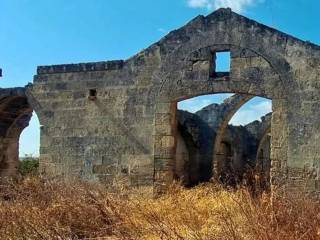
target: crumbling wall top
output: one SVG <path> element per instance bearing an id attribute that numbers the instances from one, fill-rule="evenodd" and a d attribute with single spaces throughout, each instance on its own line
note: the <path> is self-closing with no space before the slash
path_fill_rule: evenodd
<path id="1" fill-rule="evenodd" d="M 0 88 L 0 99 L 7 97 L 26 97 L 26 92 L 24 87 L 15 87 L 13 88 Z"/>
<path id="2" fill-rule="evenodd" d="M 47 74 L 62 73 L 73 72 L 82 72 L 97 71 L 118 70 L 122 69 L 124 64 L 124 60 L 113 60 L 111 61 L 91 62 L 87 63 L 69 64 L 54 65 L 44 66 L 38 66 L 37 69 L 37 73 L 38 75 Z"/>

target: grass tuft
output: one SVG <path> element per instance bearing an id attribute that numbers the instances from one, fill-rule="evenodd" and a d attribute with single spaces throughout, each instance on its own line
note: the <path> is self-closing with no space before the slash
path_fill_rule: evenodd
<path id="1" fill-rule="evenodd" d="M 43 179 L 38 177 L 28 177 L 16 183 L 7 183 L 1 186 L 0 203 L 0 239 L 148 239 L 152 240 L 171 239 L 206 240 L 212 239 L 255 240 L 294 240 L 299 239 L 304 240 L 320 239 L 320 203 L 304 198 L 278 197 L 271 202 L 267 194 L 255 199 L 244 189 L 235 191 L 223 189 L 213 184 L 201 185 L 191 189 L 185 189 L 177 185 L 173 185 L 168 193 L 158 198 L 153 198 L 149 187 L 136 189 L 120 188 L 116 191 L 110 191 L 98 184 L 86 183 L 78 181 L 67 181 Z"/>

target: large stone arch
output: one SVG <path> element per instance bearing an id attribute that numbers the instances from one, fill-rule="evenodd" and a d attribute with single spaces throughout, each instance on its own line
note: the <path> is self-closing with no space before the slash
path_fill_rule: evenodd
<path id="1" fill-rule="evenodd" d="M 0 95 L 0 149 L 1 147 L 0 155 L 0 177 L 14 177 L 16 174 L 17 167 L 19 159 L 19 139 L 20 135 L 24 128 L 28 126 L 30 118 L 31 118 L 33 109 L 29 104 L 23 88 L 16 88 L 12 89 L 1 90 Z"/>
<path id="2" fill-rule="evenodd" d="M 275 131 L 273 138 L 273 146 L 279 146 L 273 148 L 272 154 L 278 158 L 281 157 L 282 163 L 273 173 L 275 177 L 284 174 L 280 171 L 286 161 L 286 143 L 287 139 L 286 124 L 286 116 L 287 90 L 284 86 L 281 73 L 272 63 L 275 62 L 282 63 L 288 70 L 288 65 L 284 58 L 278 55 L 268 59 L 263 54 L 259 54 L 257 49 L 249 49 L 239 45 L 234 45 L 229 37 L 219 39 L 225 43 L 213 44 L 217 40 L 210 38 L 211 42 L 205 41 L 198 41 L 201 39 L 190 39 L 184 44 L 180 44 L 166 60 L 162 65 L 159 75 L 162 80 L 159 87 L 160 91 L 156 97 L 155 130 L 155 144 L 154 148 L 155 170 L 155 185 L 159 192 L 160 190 L 172 181 L 172 167 L 174 164 L 174 155 L 176 142 L 175 137 L 176 132 L 175 125 L 175 114 L 171 112 L 175 107 L 176 102 L 185 99 L 201 95 L 219 93 L 234 93 L 258 96 L 272 99 L 274 116 L 272 125 L 278 129 L 282 129 L 282 131 Z M 229 74 L 225 76 L 218 75 L 215 77 L 211 77 L 212 53 L 229 50 L 231 54 L 231 69 Z M 217 32 L 217 36 L 225 35 L 227 31 Z M 277 162 L 281 160 L 274 157 L 272 161 Z"/>
<path id="3" fill-rule="evenodd" d="M 176 120 L 172 111 L 175 111 L 176 101 L 171 102 L 161 102 L 156 108 L 160 110 L 156 112 L 155 119 L 155 144 L 154 148 L 155 168 L 155 183 L 156 191 L 161 191 L 172 181 L 173 173 L 171 168 L 175 163 L 174 157 L 176 140 L 175 136 L 176 132 Z M 273 156 L 278 156 L 285 157 L 286 145 L 283 143 L 286 137 L 286 123 L 283 121 L 286 113 L 284 106 L 280 104 L 281 108 L 276 108 L 273 104 L 273 112 L 277 118 L 273 118 L 273 128 L 277 129 L 273 137 L 276 141 L 272 144 L 282 144 L 283 148 L 277 148 L 273 149 Z M 217 136 L 215 140 L 214 149 L 214 156 L 218 156 L 222 138 L 227 124 L 237 110 L 254 96 L 250 95 L 246 95 L 237 105 L 233 105 L 229 112 L 226 115 L 218 130 Z M 273 176 L 284 176 L 283 170 L 278 168 L 273 170 Z M 283 162 L 281 166 L 285 166 L 285 159 L 282 158 Z M 273 103 L 282 102 L 278 100 L 273 100 Z M 278 159 L 274 159 L 274 163 L 275 165 Z M 218 161 L 217 159 L 213 159 L 214 163 Z M 216 170 L 218 166 L 214 166 L 214 170 Z M 281 132 L 278 128 L 283 128 Z M 280 139 L 283 142 L 279 142 Z"/>
<path id="4" fill-rule="evenodd" d="M 34 112 L 36 113 L 40 122 L 40 131 L 41 129 L 41 123 L 46 122 L 48 118 L 40 105 L 33 97 L 27 89 L 23 87 L 16 87 L 18 88 L 1 89 L 0 92 L 0 178 L 10 178 L 16 176 L 19 157 L 19 142 L 22 131 L 27 127 Z M 41 151 L 41 146 L 40 147 L 40 153 Z"/>

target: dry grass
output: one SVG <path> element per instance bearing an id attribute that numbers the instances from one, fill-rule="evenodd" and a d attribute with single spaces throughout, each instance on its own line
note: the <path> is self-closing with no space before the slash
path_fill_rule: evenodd
<path id="1" fill-rule="evenodd" d="M 155 239 L 188 239 L 192 240 L 221 239 L 231 239 L 238 240 L 242 239 L 263 240 L 320 239 L 319 231 L 320 223 L 320 204 L 303 198 L 278 198 L 271 204 L 268 196 L 263 196 L 258 199 L 252 199 L 246 190 L 230 191 L 221 189 L 212 184 L 200 186 L 189 190 L 173 185 L 169 193 L 157 199 L 152 199 L 150 188 L 130 190 L 123 188 L 117 188 L 112 193 L 99 185 L 83 183 L 74 181 L 65 182 L 54 180 L 45 180 L 38 178 L 27 178 L 18 183 L 2 186 L 0 199 L 0 239 Z"/>

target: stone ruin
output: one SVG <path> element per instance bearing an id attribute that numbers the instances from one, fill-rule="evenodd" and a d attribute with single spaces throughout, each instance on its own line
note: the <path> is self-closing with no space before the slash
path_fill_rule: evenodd
<path id="1" fill-rule="evenodd" d="M 228 9 L 220 9 L 207 16 L 198 16 L 179 29 L 173 31 L 159 41 L 127 60 L 47 66 L 38 67 L 33 83 L 23 88 L 0 89 L 1 176 L 13 176 L 18 158 L 18 145 L 20 132 L 28 125 L 32 110 L 37 113 L 41 126 L 40 167 L 43 174 L 65 177 L 77 177 L 88 180 L 98 180 L 107 184 L 113 182 L 118 175 L 126 178 L 133 185 L 153 185 L 156 192 L 163 192 L 174 179 L 179 176 L 181 168 L 178 151 L 181 147 L 181 138 L 186 137 L 177 121 L 177 102 L 186 99 L 206 94 L 225 93 L 234 93 L 240 98 L 239 102 L 229 103 L 219 129 L 214 132 L 215 138 L 207 141 L 213 141 L 212 161 L 213 176 L 222 176 L 234 140 L 228 142 L 225 138 L 233 138 L 236 134 L 228 130 L 228 120 L 243 103 L 254 96 L 264 97 L 272 100 L 272 113 L 269 129 L 259 135 L 259 142 L 270 141 L 270 154 L 263 151 L 265 143 L 259 146 L 256 155 L 260 159 L 270 155 L 270 188 L 295 193 L 305 192 L 314 196 L 320 196 L 319 168 L 320 160 L 320 46 L 301 40 L 237 14 Z M 217 52 L 230 52 L 231 64 L 229 72 L 219 72 L 216 68 L 216 56 Z M 185 143 L 190 157 L 194 151 Z M 191 164 L 197 158 L 189 157 L 188 162 Z M 193 177 L 194 168 L 188 176 Z M 199 177 L 208 179 L 209 175 Z M 204 152 L 195 152 L 200 155 Z"/>
<path id="2" fill-rule="evenodd" d="M 228 125 L 228 119 L 226 116 L 232 111 L 238 110 L 239 106 L 234 109 L 232 104 L 236 104 L 242 101 L 246 96 L 237 94 L 225 100 L 223 104 L 211 104 L 194 113 L 194 114 L 187 111 L 178 110 L 177 115 L 178 126 L 175 162 L 175 178 L 180 180 L 186 186 L 192 186 L 202 182 L 208 182 L 213 176 L 213 169 L 215 173 L 216 180 L 229 186 L 235 186 L 249 180 L 247 176 L 253 177 L 257 174 L 262 189 L 268 190 L 269 186 L 270 160 L 270 136 L 271 112 L 261 118 L 261 121 L 256 120 L 243 126 L 238 126 Z M 215 144 L 219 130 L 227 124 L 221 137 L 220 142 Z"/>

